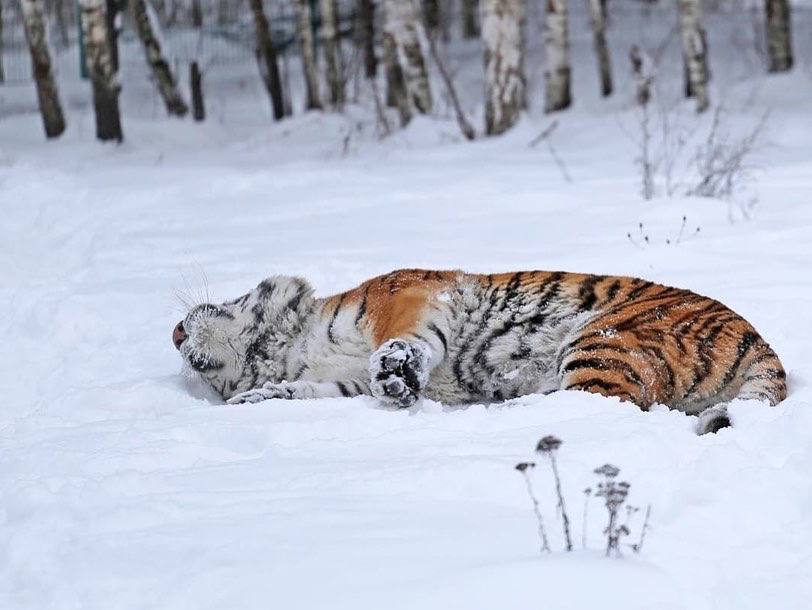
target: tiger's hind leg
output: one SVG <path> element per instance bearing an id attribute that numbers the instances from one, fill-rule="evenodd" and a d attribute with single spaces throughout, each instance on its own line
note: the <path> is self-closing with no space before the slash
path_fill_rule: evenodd
<path id="1" fill-rule="evenodd" d="M 571 346 L 564 353 L 559 366 L 560 388 L 564 390 L 580 390 L 617 398 L 634 403 L 646 411 L 654 402 L 663 402 L 665 397 L 664 376 L 659 369 L 657 361 L 645 352 L 628 348 L 617 342 L 605 342 L 599 345 L 593 344 Z"/>

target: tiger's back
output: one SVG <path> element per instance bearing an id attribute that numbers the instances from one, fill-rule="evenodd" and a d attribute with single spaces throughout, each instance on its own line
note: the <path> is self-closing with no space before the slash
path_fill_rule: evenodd
<path id="1" fill-rule="evenodd" d="M 445 355 L 433 369 L 423 394 L 448 403 L 504 399 L 530 393 L 561 389 L 590 391 L 631 401 L 645 409 L 657 402 L 691 413 L 735 397 L 764 399 L 774 405 L 786 397 L 785 372 L 777 356 L 746 320 L 719 302 L 691 292 L 633 278 L 539 271 L 484 275 L 404 269 L 369 281 L 344 297 L 344 307 L 363 297 L 363 317 L 378 343 L 396 337 L 437 342 L 438 332 Z"/>

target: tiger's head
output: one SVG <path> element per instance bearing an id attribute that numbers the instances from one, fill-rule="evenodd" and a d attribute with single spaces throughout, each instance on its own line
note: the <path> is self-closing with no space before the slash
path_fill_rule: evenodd
<path id="1" fill-rule="evenodd" d="M 291 349 L 313 310 L 314 301 L 311 288 L 303 279 L 284 276 L 273 276 L 260 283 L 256 288 L 237 299 L 220 304 L 205 303 L 195 306 L 173 329 L 172 340 L 187 365 L 195 371 L 225 399 L 245 390 L 260 386 L 267 381 L 277 383 L 284 379 Z"/>

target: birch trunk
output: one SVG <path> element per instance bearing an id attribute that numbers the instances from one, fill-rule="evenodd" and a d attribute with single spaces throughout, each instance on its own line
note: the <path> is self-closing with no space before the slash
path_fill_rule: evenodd
<path id="1" fill-rule="evenodd" d="M 769 57 L 769 72 L 781 72 L 790 70 L 793 65 L 793 58 L 791 42 L 790 7 L 788 0 L 766 0 L 767 42 Z"/>
<path id="2" fill-rule="evenodd" d="M 432 98 L 421 41 L 425 34 L 421 23 L 419 10 L 415 0 L 384 0 L 385 22 L 384 28 L 385 36 L 390 40 L 395 52 L 395 57 L 401 71 L 408 101 L 419 112 L 425 114 L 432 110 Z"/>
<path id="3" fill-rule="evenodd" d="M 3 64 L 3 32 L 2 9 L 2 0 L 0 0 L 0 83 L 3 83 L 5 80 L 5 76 Z"/>
<path id="4" fill-rule="evenodd" d="M 399 112 L 401 126 L 408 124 L 412 117 L 409 101 L 403 74 L 397 55 L 396 43 L 391 33 L 385 31 L 383 44 L 384 48 L 384 60 L 387 82 L 387 105 L 391 107 L 396 107 Z"/>
<path id="5" fill-rule="evenodd" d="M 269 24 L 265 14 L 262 0 L 250 0 L 250 5 L 254 18 L 256 42 L 256 56 L 260 72 L 267 91 L 271 100 L 274 120 L 278 121 L 285 117 L 285 108 L 282 84 L 279 71 L 276 53 L 271 36 Z"/>
<path id="6" fill-rule="evenodd" d="M 345 101 L 345 90 L 343 62 L 338 34 L 337 11 L 336 0 L 320 0 L 321 20 L 321 33 L 324 50 L 327 80 L 331 105 L 338 110 L 343 108 Z"/>
<path id="7" fill-rule="evenodd" d="M 375 54 L 374 35 L 374 18 L 375 4 L 373 0 L 358 0 L 357 10 L 358 14 L 359 42 L 364 56 L 365 76 L 369 79 L 375 79 L 377 72 L 377 59 Z"/>
<path id="8" fill-rule="evenodd" d="M 545 82 L 545 112 L 549 113 L 567 108 L 571 103 L 570 81 L 571 75 L 568 35 L 568 19 L 567 0 L 547 0 L 546 7 L 544 41 L 546 63 L 544 76 Z"/>
<path id="9" fill-rule="evenodd" d="M 697 102 L 697 112 L 702 112 L 708 108 L 709 102 L 707 89 L 708 77 L 706 37 L 703 22 L 702 0 L 679 0 L 679 11 L 682 43 L 687 81 L 686 89 L 690 97 L 695 97 Z"/>
<path id="10" fill-rule="evenodd" d="M 192 98 L 193 118 L 196 122 L 205 121 L 205 109 L 202 85 L 202 76 L 197 62 L 193 61 L 190 65 L 190 86 Z"/>
<path id="11" fill-rule="evenodd" d="M 306 110 L 322 109 L 319 91 L 319 82 L 316 53 L 312 25 L 312 19 L 309 0 L 297 0 L 297 34 L 300 45 L 306 88 Z"/>
<path id="12" fill-rule="evenodd" d="M 67 47 L 70 43 L 69 34 L 68 15 L 67 17 L 64 4 L 64 0 L 55 0 L 54 5 L 54 10 L 57 26 L 60 36 L 60 41 L 63 47 Z"/>
<path id="13" fill-rule="evenodd" d="M 188 108 L 180 93 L 169 64 L 162 51 L 158 24 L 152 7 L 147 5 L 147 0 L 129 0 L 130 12 L 139 38 L 144 49 L 146 59 L 159 92 L 164 102 L 167 112 L 172 115 L 183 116 L 188 112 Z"/>
<path id="14" fill-rule="evenodd" d="M 461 4 L 462 20 L 462 34 L 465 39 L 478 38 L 480 34 L 480 25 L 478 19 L 479 0 L 462 0 Z"/>
<path id="15" fill-rule="evenodd" d="M 50 55 L 47 43 L 46 28 L 44 18 L 44 0 L 21 0 L 20 4 L 23 16 L 25 33 L 31 56 L 33 74 L 36 84 L 39 106 L 47 139 L 60 136 L 65 131 L 65 122 L 60 103 L 57 86 L 52 72 Z"/>
<path id="16" fill-rule="evenodd" d="M 610 58 L 606 37 L 606 0 L 587 0 L 589 6 L 590 16 L 590 22 L 593 35 L 594 48 L 598 64 L 601 95 L 606 97 L 612 94 L 613 87 Z"/>
<path id="17" fill-rule="evenodd" d="M 497 135 L 503 133 L 515 124 L 525 104 L 525 89 L 523 27 L 525 16 L 524 0 L 481 0 L 481 17 L 482 37 L 484 44 L 484 54 L 486 93 L 485 131 L 487 135 Z"/>
<path id="18" fill-rule="evenodd" d="M 110 39 L 105 12 L 105 0 L 80 0 L 81 21 L 86 51 L 86 64 L 92 85 L 97 137 L 101 141 L 116 140 L 120 142 L 123 138 L 121 126 L 118 99 L 120 88 L 113 65 L 110 44 Z"/>

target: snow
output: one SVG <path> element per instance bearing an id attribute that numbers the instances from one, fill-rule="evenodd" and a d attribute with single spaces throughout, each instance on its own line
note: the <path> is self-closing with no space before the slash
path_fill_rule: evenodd
<path id="1" fill-rule="evenodd" d="M 505 137 L 463 143 L 450 117 L 416 118 L 407 130 L 378 142 L 370 106 L 352 106 L 347 117 L 310 113 L 273 125 L 255 65 L 211 71 L 206 77 L 210 120 L 202 125 L 164 118 L 144 73 L 122 77 L 125 142 L 120 147 L 94 143 L 88 84 L 62 74 L 69 129 L 59 141 L 44 143 L 32 85 L 0 87 L 0 308 L 0 388 L 0 607 L 20 609 L 515 608 L 749 610 L 806 608 L 812 596 L 812 390 L 809 379 L 812 326 L 812 206 L 812 141 L 809 134 L 810 41 L 796 35 L 797 69 L 790 75 L 755 77 L 747 56 L 731 48 L 720 17 L 710 17 L 711 99 L 729 105 L 731 131 L 743 134 L 769 108 L 768 145 L 757 151 L 756 204 L 745 216 L 737 204 L 681 197 L 640 201 L 631 78 L 616 66 L 619 94 L 605 103 L 598 100 L 587 24 L 574 25 L 575 107 L 558 117 L 552 140 L 573 179 L 567 182 L 545 147 L 526 146 L 545 126 L 538 78 L 529 82 L 535 108 Z M 407 266 L 493 271 L 541 268 L 641 276 L 716 297 L 749 319 L 775 349 L 788 369 L 790 397 L 776 409 L 745 401 L 729 406 L 734 428 L 698 438 L 692 431 L 695 419 L 660 407 L 647 414 L 619 401 L 577 392 L 525 397 L 500 405 L 451 408 L 426 400 L 407 410 L 386 409 L 367 397 L 226 406 L 196 380 L 184 374 L 170 332 L 184 312 L 175 293 L 196 301 L 232 299 L 272 273 L 302 274 L 324 295 L 346 289 L 377 273 Z M 532 506 L 514 464 L 535 458 L 531 449 L 547 433 L 564 440 L 558 458 L 577 551 L 540 557 Z M 592 469 L 608 461 L 620 467 L 635 506 L 653 505 L 643 553 L 609 560 L 601 555 L 604 515 L 596 498 L 589 508 L 587 551 L 580 546 L 583 488 L 596 484 Z M 481 49 L 460 44 L 452 56 L 468 105 L 481 125 Z M 550 471 L 542 461 L 532 474 L 554 549 L 563 548 Z M 626 51 L 613 22 L 609 34 L 618 65 Z M 674 244 L 684 217 L 701 232 Z M 630 243 L 642 221 L 650 242 Z M 797 33 L 812 23 L 802 12 L 794 19 Z"/>

